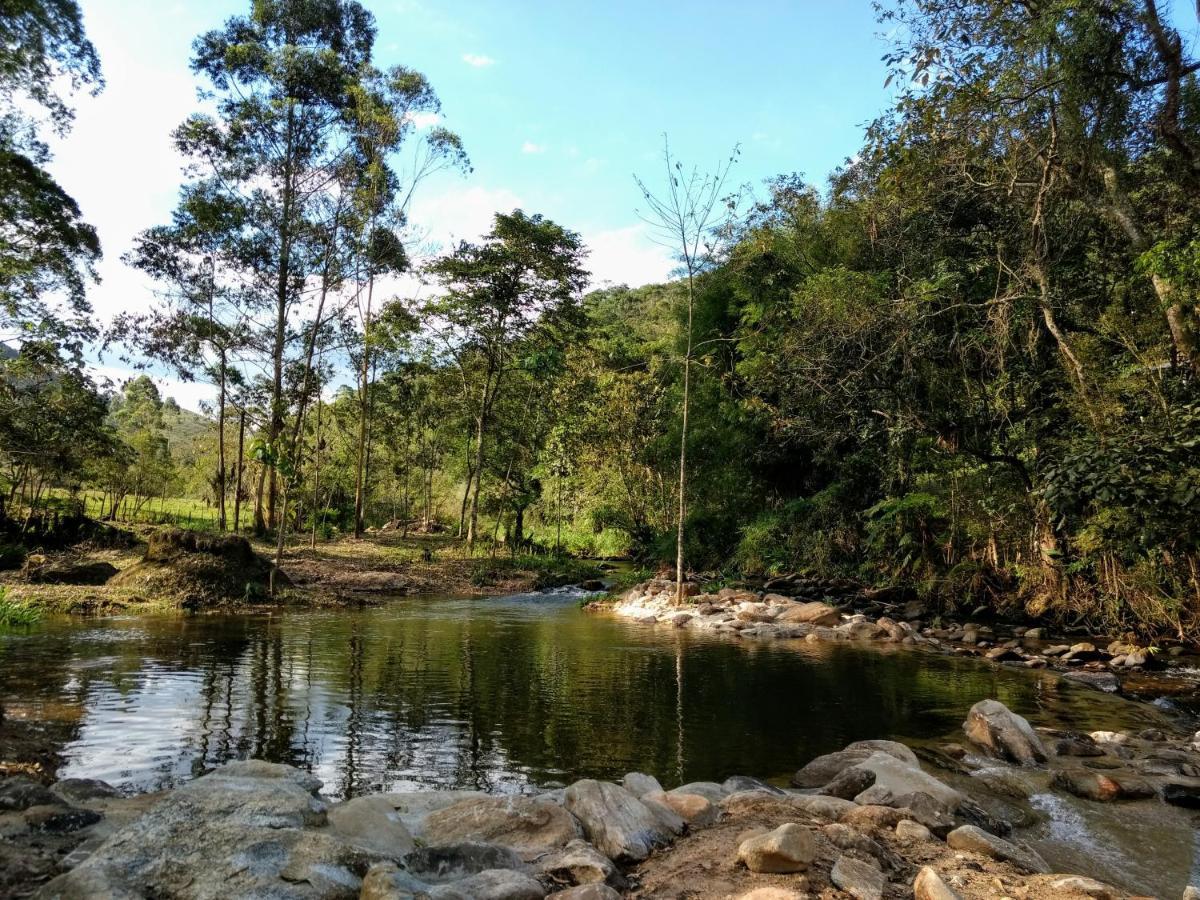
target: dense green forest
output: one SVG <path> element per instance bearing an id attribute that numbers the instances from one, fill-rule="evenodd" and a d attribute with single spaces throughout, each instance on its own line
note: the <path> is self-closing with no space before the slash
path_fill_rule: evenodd
<path id="1" fill-rule="evenodd" d="M 895 103 L 868 127 L 861 151 L 825 180 L 787 172 L 763 185 L 739 185 L 736 160 L 697 171 L 665 151 L 664 168 L 640 173 L 647 215 L 679 258 L 679 276 L 665 285 L 589 290 L 587 248 L 575 230 L 527 210 L 498 211 L 489 234 L 420 260 L 408 240 L 410 200 L 433 171 L 469 171 L 468 148 L 448 129 L 416 129 L 414 116 L 440 108 L 434 87 L 417 71 L 373 66 L 374 20 L 355 0 L 263 2 L 194 41 L 193 73 L 214 100 L 172 135 L 189 164 L 171 221 L 147 224 L 126 259 L 160 287 L 155 308 L 97 323 L 86 299 L 100 245 L 76 205 L 48 173 L 42 129 L 70 127 L 67 88 L 97 90 L 103 81 L 74 0 L 0 2 L 0 334 L 12 351 L 0 363 L 0 456 L 5 522 L 14 539 L 92 497 L 89 514 L 117 519 L 164 511 L 172 497 L 203 499 L 211 527 L 320 538 L 378 528 L 451 531 L 475 550 L 627 554 L 653 564 L 719 574 L 810 572 L 909 588 L 949 608 L 983 604 L 1184 636 L 1200 617 L 1200 89 L 1198 61 L 1153 0 L 903 0 L 880 8 Z M 145 377 L 111 389 L 89 376 L 88 357 L 97 350 L 214 386 L 205 417 L 182 412 Z"/>

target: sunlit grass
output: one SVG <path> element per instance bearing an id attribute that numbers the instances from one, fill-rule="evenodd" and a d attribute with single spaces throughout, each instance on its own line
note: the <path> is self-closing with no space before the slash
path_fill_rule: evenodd
<path id="1" fill-rule="evenodd" d="M 0 627 L 27 627 L 37 624 L 41 619 L 41 613 L 34 607 L 24 602 L 9 599 L 4 588 L 0 586 Z"/>

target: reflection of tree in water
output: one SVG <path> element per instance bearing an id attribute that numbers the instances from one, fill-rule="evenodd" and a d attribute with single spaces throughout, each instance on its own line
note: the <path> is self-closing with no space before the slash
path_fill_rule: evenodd
<path id="1" fill-rule="evenodd" d="M 1060 721 L 1104 727 L 1113 717 L 1097 692 L 1055 688 L 1051 680 L 955 658 L 836 645 L 793 645 L 707 640 L 672 630 L 636 629 L 562 608 L 510 616 L 486 603 L 430 606 L 407 600 L 402 608 L 251 617 L 195 617 L 55 629 L 6 645 L 0 660 L 4 696 L 47 700 L 87 712 L 88 730 L 70 727 L 48 742 L 71 752 L 83 775 L 89 760 L 88 734 L 103 732 L 111 742 L 132 712 L 142 727 L 153 729 L 156 710 L 167 710 L 171 720 L 149 736 L 158 745 L 121 761 L 129 787 L 157 787 L 203 771 L 234 757 L 257 756 L 318 771 L 334 795 L 420 785 L 506 790 L 523 784 L 588 776 L 613 778 L 635 768 L 674 782 L 736 774 L 783 775 L 808 758 L 860 738 L 941 736 L 956 731 L 968 706 L 988 695 L 1036 716 L 1040 707 Z"/>

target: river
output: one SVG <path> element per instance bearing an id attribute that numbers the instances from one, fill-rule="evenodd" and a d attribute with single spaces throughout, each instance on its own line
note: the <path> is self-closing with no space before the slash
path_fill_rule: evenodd
<path id="1" fill-rule="evenodd" d="M 992 696 L 1037 723 L 1087 731 L 1163 725 L 1161 711 L 1065 683 L 1052 674 L 1010 669 L 963 658 L 872 646 L 739 641 L 626 622 L 580 611 L 577 590 L 490 598 L 405 598 L 367 609 L 48 621 L 31 631 L 0 634 L 0 697 L 9 714 L 45 722 L 63 760 L 59 777 L 97 777 L 129 791 L 167 788 L 233 758 L 258 757 L 314 771 L 334 798 L 384 790 L 451 787 L 514 792 L 589 777 L 617 779 L 630 770 L 648 771 L 667 785 L 745 774 L 783 781 L 807 760 L 858 739 L 889 738 L 915 743 L 961 739 L 960 725 L 973 702 Z M 1035 837 L 1065 864 L 1121 838 L 1122 817 L 1048 794 L 1034 803 L 1045 815 Z M 1154 801 L 1146 814 L 1162 832 L 1155 844 L 1172 859 L 1123 879 L 1141 890 L 1172 886 L 1191 871 L 1195 854 L 1188 816 Z M 1129 869 L 1129 854 L 1121 851 L 1099 869 Z"/>

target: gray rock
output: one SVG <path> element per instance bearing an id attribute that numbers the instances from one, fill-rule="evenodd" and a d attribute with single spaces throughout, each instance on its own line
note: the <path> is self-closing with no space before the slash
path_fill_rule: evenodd
<path id="1" fill-rule="evenodd" d="M 817 844 L 814 833 L 809 829 L 794 823 L 785 823 L 772 831 L 751 837 L 741 843 L 738 849 L 738 860 L 752 872 L 781 874 L 804 871 L 817 856 Z"/>
<path id="2" fill-rule="evenodd" d="M 581 829 L 571 814 L 558 804 L 543 799 L 521 796 L 495 796 L 468 799 L 429 814 L 424 825 L 424 837 L 432 843 L 447 844 L 463 841 L 478 841 L 512 848 L 528 861 L 562 847 L 582 836 Z"/>
<path id="3" fill-rule="evenodd" d="M 452 884 L 436 886 L 429 890 L 430 900 L 542 900 L 547 893 L 539 882 L 528 874 L 508 869 L 496 869 L 484 871 Z"/>
<path id="4" fill-rule="evenodd" d="M 390 861 L 377 863 L 370 868 L 363 880 L 358 900 L 414 900 L 419 896 L 426 896 L 430 886 L 398 868 L 396 864 Z"/>
<path id="5" fill-rule="evenodd" d="M 820 789 L 821 794 L 846 799 L 852 799 L 873 786 L 876 780 L 875 772 L 859 766 L 852 766 L 838 774 L 834 779 Z"/>
<path id="6" fill-rule="evenodd" d="M 415 836 L 424 838 L 424 825 L 429 815 L 436 811 L 453 805 L 467 799 L 487 798 L 491 795 L 481 791 L 425 791 L 391 792 L 378 795 L 390 803 L 406 828 Z"/>
<path id="7" fill-rule="evenodd" d="M 858 752 L 867 750 L 868 754 L 876 752 L 882 752 L 910 765 L 916 767 L 919 763 L 918 758 L 912 749 L 902 743 L 889 740 L 873 739 L 856 741 L 846 746 L 843 751 Z"/>
<path id="8" fill-rule="evenodd" d="M 1168 783 L 1163 786 L 1163 798 L 1167 803 L 1177 806 L 1195 809 L 1200 808 L 1200 781 L 1192 780 L 1187 782 L 1177 781 Z"/>
<path id="9" fill-rule="evenodd" d="M 588 839 L 596 848 L 613 860 L 622 861 L 639 861 L 646 858 L 651 851 L 670 842 L 672 836 L 670 830 L 663 826 L 654 812 L 628 791 L 618 785 L 588 779 L 576 782 L 567 788 L 564 801 L 566 809 L 579 820 Z"/>
<path id="10" fill-rule="evenodd" d="M 674 835 L 681 835 L 685 830 L 686 824 L 683 818 L 672 806 L 668 801 L 666 792 L 658 792 L 645 795 L 639 799 L 651 811 L 662 827 Z M 699 795 L 686 795 L 692 797 L 699 797 Z M 700 797 L 705 802 L 704 798 Z"/>
<path id="11" fill-rule="evenodd" d="M 875 784 L 854 798 L 858 804 L 895 806 L 897 798 L 914 793 L 926 793 L 949 812 L 953 812 L 963 802 L 963 795 L 920 768 L 906 764 L 883 752 L 877 752 L 858 764 L 858 768 L 871 771 L 875 776 Z"/>
<path id="12" fill-rule="evenodd" d="M 994 859 L 1009 862 L 1028 872 L 1044 874 L 1050 872 L 1050 868 L 1036 852 L 1027 848 L 1023 848 L 972 825 L 964 825 L 950 832 L 946 837 L 947 845 L 952 849 L 976 853 Z"/>
<path id="13" fill-rule="evenodd" d="M 743 791 L 758 790 L 777 795 L 785 795 L 784 791 L 780 788 L 755 778 L 739 775 L 735 775 L 726 779 L 721 786 L 725 794 L 731 794 Z"/>
<path id="14" fill-rule="evenodd" d="M 556 883 L 582 885 L 597 883 L 607 883 L 619 888 L 625 886 L 625 879 L 611 860 L 586 841 L 576 840 L 559 850 L 538 861 L 536 869 Z"/>
<path id="15" fill-rule="evenodd" d="M 1107 693 L 1119 693 L 1121 689 L 1121 681 L 1113 672 L 1095 671 L 1071 671 L 1063 674 L 1063 679 L 1080 683 L 1097 690 Z"/>
<path id="16" fill-rule="evenodd" d="M 321 898 L 354 895 L 371 865 L 386 859 L 380 854 L 352 845 L 326 827 L 326 807 L 316 794 L 321 781 L 292 767 L 253 760 L 231 763 L 174 790 L 143 814 L 109 837 L 75 868 L 44 886 L 42 898 L 181 896 L 203 900 L 236 896 L 279 898 Z"/>
<path id="17" fill-rule="evenodd" d="M 59 781 L 50 787 L 50 791 L 64 802 L 74 806 L 96 800 L 101 800 L 115 798 L 121 796 L 119 792 L 106 782 L 97 779 L 79 778 L 67 778 Z"/>
<path id="18" fill-rule="evenodd" d="M 672 789 L 671 793 L 697 794 L 706 798 L 714 804 L 718 804 L 730 793 L 721 785 L 714 782 L 691 782 Z"/>
<path id="19" fill-rule="evenodd" d="M 525 871 L 527 867 L 519 855 L 509 848 L 481 842 L 465 841 L 451 844 L 418 847 L 404 858 L 404 866 L 410 873 L 427 882 L 438 883 L 459 880 L 484 871 L 502 869 Z"/>
<path id="20" fill-rule="evenodd" d="M 41 784 L 23 776 L 13 776 L 0 780 L 0 810 L 19 811 L 35 806 L 53 805 L 59 801 L 51 791 Z"/>
<path id="21" fill-rule="evenodd" d="M 859 900 L 881 900 L 887 880 L 881 871 L 868 863 L 846 855 L 838 856 L 831 872 L 831 880 L 835 886 Z"/>
<path id="22" fill-rule="evenodd" d="M 859 808 L 858 804 L 851 800 L 821 795 L 813 795 L 795 794 L 789 796 L 788 801 L 790 805 L 814 816 L 836 821 L 848 812 Z"/>
<path id="23" fill-rule="evenodd" d="M 1022 765 L 1035 765 L 1046 761 L 1047 755 L 1040 738 L 1026 719 L 1012 712 L 999 701 L 989 699 L 977 702 L 969 712 L 963 728 L 968 739 L 991 755 L 1000 758 L 1007 759 Z"/>
<path id="24" fill-rule="evenodd" d="M 657 779 L 650 775 L 638 772 L 632 772 L 625 775 L 622 781 L 622 786 L 635 796 L 640 797 L 645 794 L 656 791 L 662 791 L 663 787 Z"/>
<path id="25" fill-rule="evenodd" d="M 375 795 L 355 798 L 332 806 L 328 809 L 327 816 L 331 830 L 350 844 L 391 857 L 403 856 L 415 848 L 413 838 L 390 802 L 384 797 Z"/>
<path id="26" fill-rule="evenodd" d="M 933 833 L 924 825 L 917 821 L 909 819 L 904 819 L 895 825 L 895 833 L 898 839 L 904 840 L 927 841 L 935 839 Z"/>

